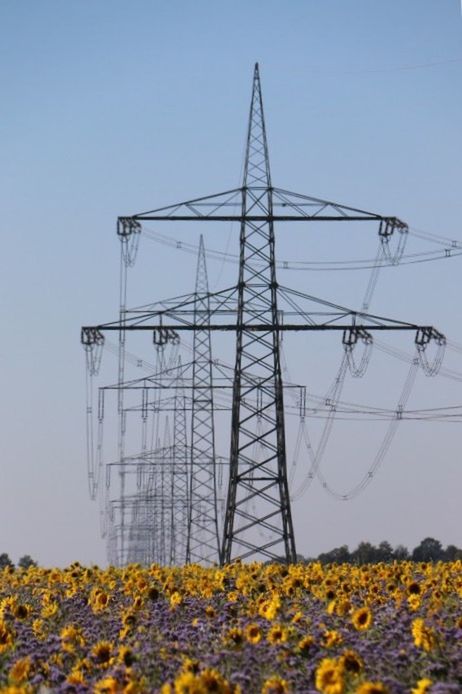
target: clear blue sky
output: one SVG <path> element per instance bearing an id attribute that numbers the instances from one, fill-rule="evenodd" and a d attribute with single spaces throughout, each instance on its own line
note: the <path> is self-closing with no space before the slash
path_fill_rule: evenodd
<path id="1" fill-rule="evenodd" d="M 295 0 L 289 2 L 238 0 L 233 2 L 150 0 L 2 0 L 0 7 L 1 160 L 0 185 L 2 244 L 0 280 L 2 287 L 0 548 L 15 560 L 27 552 L 44 564 L 105 562 L 104 542 L 98 537 L 98 507 L 88 499 L 85 467 L 84 360 L 79 341 L 79 326 L 113 319 L 117 311 L 118 243 L 115 234 L 116 217 L 239 185 L 253 64 L 260 61 L 273 179 L 281 187 L 400 217 L 414 227 L 461 240 L 462 17 L 459 0 Z M 460 545 L 460 425 L 408 423 L 404 425 L 378 478 L 358 500 L 345 504 L 331 501 L 315 483 L 294 510 L 301 553 L 312 555 L 339 545 L 386 539 L 411 546 L 427 535 Z M 452 339 L 462 343 L 459 307 L 461 259 L 383 270 L 372 310 L 398 318 L 433 323 Z M 151 284 L 137 287 L 145 302 L 191 290 L 194 260 L 162 247 L 142 243 L 140 270 Z M 370 257 L 371 249 L 360 235 L 323 237 L 317 234 L 278 235 L 278 255 L 310 259 Z M 368 467 L 367 445 L 378 446 L 381 431 L 354 432 L 340 429 L 325 470 L 332 480 L 349 485 Z M 341 303 L 358 303 L 368 276 L 286 274 L 279 280 Z M 306 348 L 306 370 L 293 375 L 318 393 L 327 390 L 334 368 L 320 347 L 298 345 L 292 363 L 303 366 Z M 440 378 L 425 384 L 422 376 L 410 407 L 460 403 L 460 385 Z M 396 400 L 401 373 L 383 375 L 390 365 L 384 361 L 357 397 L 372 404 Z M 208 232 L 207 245 L 236 250 L 237 236 L 219 228 Z M 210 277 L 219 285 L 233 283 L 232 269 L 221 272 L 219 264 L 210 267 Z M 411 238 L 409 252 L 423 249 Z M 450 364 L 462 372 L 462 358 Z"/>

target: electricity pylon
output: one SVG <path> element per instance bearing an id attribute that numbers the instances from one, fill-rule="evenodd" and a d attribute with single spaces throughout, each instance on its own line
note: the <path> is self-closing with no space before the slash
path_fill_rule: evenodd
<path id="1" fill-rule="evenodd" d="M 210 321 L 210 300 L 203 238 L 201 234 L 197 266 L 194 305 L 194 321 L 196 326 L 193 337 L 191 438 L 191 464 L 188 536 L 186 558 L 188 563 L 215 563 L 219 560 L 220 544 L 218 526 L 217 491 L 212 364 L 211 332 L 208 328 Z"/>
<path id="2" fill-rule="evenodd" d="M 273 201 L 269 159 L 258 65 L 255 65 L 242 190 L 242 218 L 240 232 L 240 252 L 236 341 L 236 353 L 231 430 L 230 473 L 222 549 L 224 562 L 230 562 L 234 542 L 242 551 L 254 553 L 269 550 L 282 554 L 290 561 L 296 561 L 295 538 L 291 513 L 287 474 L 283 395 L 280 359 L 280 338 L 274 244 Z M 263 547 L 254 533 L 255 529 L 264 530 L 270 536 Z M 256 323 L 267 327 L 258 332 L 246 327 Z M 248 372 L 258 379 L 250 383 L 243 379 Z M 254 460 L 255 442 L 259 445 L 261 456 Z M 249 511 L 249 503 L 257 497 L 259 504 Z M 255 212 L 262 216 L 263 220 L 248 219 Z"/>
<path id="3" fill-rule="evenodd" d="M 173 435 L 170 476 L 171 485 L 170 498 L 171 514 L 169 534 L 170 538 L 170 565 L 182 564 L 186 561 L 187 551 L 187 544 L 189 533 L 190 481 L 189 451 L 187 439 L 187 426 L 186 403 L 181 358 L 178 357 L 178 371 L 177 384 L 174 397 L 174 412 Z"/>
<path id="4" fill-rule="evenodd" d="M 230 471 L 225 520 L 220 557 L 222 564 L 238 558 L 296 560 L 295 538 L 288 490 L 283 391 L 280 360 L 280 341 L 283 331 L 341 331 L 344 350 L 350 355 L 359 343 L 370 345 L 374 331 L 414 331 L 416 347 L 422 353 L 431 341 L 442 347 L 446 338 L 431 326 L 423 326 L 357 311 L 279 285 L 275 276 L 275 222 L 376 222 L 383 249 L 395 232 L 401 236 L 407 233 L 407 225 L 395 217 L 378 214 L 274 187 L 271 178 L 259 70 L 257 63 L 254 70 L 243 183 L 239 188 L 118 219 L 118 235 L 128 238 L 149 222 L 238 222 L 240 226 L 239 278 L 236 286 L 202 297 L 208 304 L 197 314 L 195 295 L 184 296 L 164 304 L 160 310 L 126 310 L 123 320 L 82 328 L 82 341 L 87 349 L 100 345 L 105 331 L 148 331 L 154 333 L 154 340 L 175 343 L 181 331 L 233 331 L 236 335 L 236 350 L 231 427 Z M 285 310 L 290 317 L 290 322 L 280 320 Z M 212 521 L 213 533 L 217 521 Z"/>

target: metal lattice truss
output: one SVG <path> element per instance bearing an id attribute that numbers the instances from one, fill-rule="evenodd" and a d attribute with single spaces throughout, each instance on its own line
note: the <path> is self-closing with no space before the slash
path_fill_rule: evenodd
<path id="1" fill-rule="evenodd" d="M 274 187 L 270 187 L 272 199 L 272 208 L 270 214 L 266 207 L 265 199 L 269 186 L 257 184 L 261 181 L 255 180 L 252 186 L 252 199 L 244 212 L 242 208 L 244 192 L 249 188 L 245 186 L 144 212 L 128 217 L 118 217 L 118 235 L 127 237 L 141 231 L 143 222 L 152 221 L 187 221 L 196 220 L 218 222 L 266 222 L 349 221 L 376 221 L 380 223 L 380 236 L 390 236 L 396 230 L 406 233 L 409 226 L 395 217 L 389 217 L 336 203 Z"/>

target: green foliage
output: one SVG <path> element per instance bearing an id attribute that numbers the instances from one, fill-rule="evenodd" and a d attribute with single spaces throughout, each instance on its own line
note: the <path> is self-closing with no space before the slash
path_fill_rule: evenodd
<path id="1" fill-rule="evenodd" d="M 0 570 L 4 569 L 8 567 L 14 567 L 14 565 L 9 556 L 7 553 L 3 553 L 1 554 L 0 555 Z"/>
<path id="2" fill-rule="evenodd" d="M 19 568 L 28 569 L 28 568 L 33 566 L 37 566 L 37 562 L 32 559 L 30 555 L 25 555 L 20 558 L 18 562 L 18 566 Z"/>
<path id="3" fill-rule="evenodd" d="M 449 545 L 444 550 L 440 541 L 433 538 L 427 537 L 411 552 L 403 545 L 399 545 L 394 549 L 388 541 L 382 541 L 377 547 L 367 541 L 360 542 L 357 548 L 351 552 L 346 544 L 318 556 L 317 560 L 324 564 L 332 563 L 336 564 L 347 563 L 358 565 L 381 562 L 386 562 L 410 560 L 418 562 L 447 561 L 454 561 L 462 558 L 462 550 L 454 545 Z"/>

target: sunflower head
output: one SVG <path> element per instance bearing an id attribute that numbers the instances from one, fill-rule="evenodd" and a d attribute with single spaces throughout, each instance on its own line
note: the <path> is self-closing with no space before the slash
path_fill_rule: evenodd
<path id="1" fill-rule="evenodd" d="M 225 636 L 225 641 L 230 645 L 235 647 L 239 647 L 243 645 L 244 639 L 244 635 L 242 630 L 238 627 L 234 627 L 229 629 Z"/>
<path id="2" fill-rule="evenodd" d="M 420 585 L 417 581 L 413 581 L 408 584 L 407 589 L 409 594 L 412 595 L 420 595 L 421 593 L 421 587 Z"/>
<path id="3" fill-rule="evenodd" d="M 20 604 L 16 605 L 13 611 L 14 616 L 18 619 L 25 619 L 30 615 L 31 611 L 31 606 L 26 604 Z"/>
<path id="4" fill-rule="evenodd" d="M 248 642 L 254 644 L 260 642 L 262 636 L 260 628 L 257 623 L 249 623 L 245 629 L 245 636 Z"/>
<path id="5" fill-rule="evenodd" d="M 389 694 L 389 689 L 383 684 L 379 682 L 365 682 L 356 690 L 356 694 Z"/>
<path id="6" fill-rule="evenodd" d="M 427 694 L 429 691 L 432 684 L 431 680 L 427 678 L 424 678 L 419 680 L 416 686 L 416 687 L 411 690 L 411 694 Z"/>
<path id="7" fill-rule="evenodd" d="M 268 641 L 273 644 L 283 643 L 287 641 L 288 637 L 288 632 L 286 628 L 278 624 L 274 624 L 271 628 L 268 633 L 267 638 Z"/>
<path id="8" fill-rule="evenodd" d="M 97 682 L 94 689 L 94 694 L 116 694 L 120 691 L 120 687 L 118 681 L 113 677 L 106 677 Z"/>
<path id="9" fill-rule="evenodd" d="M 357 652 L 351 649 L 349 649 L 344 651 L 340 658 L 340 663 L 345 671 L 353 675 L 357 675 L 363 670 L 364 666 L 364 662 Z"/>
<path id="10" fill-rule="evenodd" d="M 315 641 L 313 636 L 307 635 L 300 639 L 297 645 L 297 650 L 303 655 L 307 655 L 312 649 L 313 645 Z"/>
<path id="11" fill-rule="evenodd" d="M 97 665 L 104 666 L 109 665 L 112 655 L 112 643 L 105 641 L 100 641 L 94 645 L 91 651 L 92 656 Z"/>
<path id="12" fill-rule="evenodd" d="M 118 658 L 119 662 L 127 667 L 131 667 L 135 662 L 136 658 L 133 652 L 129 647 L 125 646 L 121 646 L 119 649 Z"/>
<path id="13" fill-rule="evenodd" d="M 14 639 L 14 635 L 12 631 L 6 623 L 0 620 L 0 653 L 9 648 L 13 643 Z"/>
<path id="14" fill-rule="evenodd" d="M 367 630 L 371 626 L 373 619 L 371 610 L 368 607 L 364 606 L 354 611 L 352 618 L 352 622 L 355 629 L 361 631 Z"/>
<path id="15" fill-rule="evenodd" d="M 264 683 L 262 689 L 262 694 L 287 694 L 289 691 L 287 681 L 276 675 L 267 679 Z"/>
<path id="16" fill-rule="evenodd" d="M 205 692 L 213 692 L 219 694 L 224 694 L 229 691 L 229 687 L 228 683 L 225 679 L 220 673 L 213 669 L 207 668 L 202 671 L 199 676 L 201 684 L 203 685 Z"/>
<path id="17" fill-rule="evenodd" d="M 343 694 L 344 688 L 344 682 L 343 669 L 339 661 L 331 658 L 324 658 L 317 667 L 315 674 L 315 684 L 317 689 L 324 694 Z"/>
<path id="18" fill-rule="evenodd" d="M 13 682 L 18 683 L 22 683 L 28 679 L 31 671 L 32 665 L 31 658 L 27 656 L 16 661 L 11 667 L 9 672 L 9 676 Z"/>

